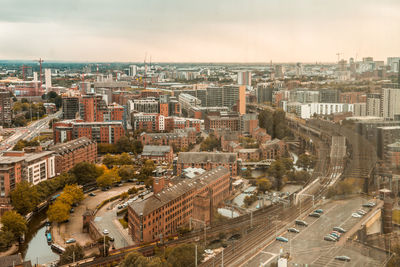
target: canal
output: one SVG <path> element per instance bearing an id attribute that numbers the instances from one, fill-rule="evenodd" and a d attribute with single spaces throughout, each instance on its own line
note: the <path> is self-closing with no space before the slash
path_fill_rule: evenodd
<path id="1" fill-rule="evenodd" d="M 53 252 L 47 242 L 45 234 L 46 228 L 45 224 L 46 216 L 46 208 L 33 216 L 31 221 L 28 224 L 28 231 L 25 237 L 25 242 L 20 246 L 19 251 L 22 255 L 25 260 L 31 260 L 32 265 L 37 264 L 43 264 L 53 262 L 59 259 L 59 255 Z"/>

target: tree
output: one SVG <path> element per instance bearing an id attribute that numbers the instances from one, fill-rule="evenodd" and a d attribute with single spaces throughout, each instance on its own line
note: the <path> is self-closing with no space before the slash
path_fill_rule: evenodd
<path id="1" fill-rule="evenodd" d="M 246 207 L 249 207 L 253 202 L 257 200 L 257 196 L 253 194 L 249 196 L 249 195 L 246 196 L 243 201 Z"/>
<path id="2" fill-rule="evenodd" d="M 195 245 L 193 244 L 182 244 L 174 247 L 168 252 L 166 256 L 167 262 L 170 266 L 179 267 L 183 267 L 192 266 L 194 261 L 195 261 Z M 198 254 L 197 263 L 200 264 L 201 262 L 203 257 L 203 253 L 199 253 L 203 249 L 199 248 L 198 247 Z"/>
<path id="3" fill-rule="evenodd" d="M 106 170 L 102 175 L 98 177 L 96 181 L 98 186 L 103 188 L 109 186 L 110 186 L 114 183 L 119 182 L 121 179 L 118 174 L 116 170 L 112 169 L 113 170 Z"/>
<path id="4" fill-rule="evenodd" d="M 116 161 L 116 157 L 110 154 L 106 154 L 103 158 L 103 159 L 102 163 L 106 166 L 108 167 L 106 168 L 112 168 Z"/>
<path id="5" fill-rule="evenodd" d="M 221 150 L 221 146 L 220 139 L 219 139 L 212 134 L 211 134 L 201 143 L 200 148 L 201 151 L 213 151 L 214 149 Z"/>
<path id="6" fill-rule="evenodd" d="M 11 201 L 13 206 L 20 214 L 25 215 L 34 210 L 34 209 L 39 203 L 39 196 L 36 187 L 31 187 L 30 183 L 26 181 L 21 181 L 23 182 L 18 183 L 16 187 L 11 193 Z"/>
<path id="7" fill-rule="evenodd" d="M 131 156 L 127 153 L 123 153 L 119 156 L 118 161 L 118 165 L 129 165 L 133 163 L 132 160 Z"/>
<path id="8" fill-rule="evenodd" d="M 71 196 L 73 202 L 71 203 L 77 203 L 81 202 L 84 198 L 84 195 L 82 190 L 77 184 L 73 184 L 71 185 L 65 185 L 64 189 L 63 190 L 63 194 L 67 194 Z"/>
<path id="9" fill-rule="evenodd" d="M 259 178 L 256 183 L 257 185 L 258 191 L 264 192 L 270 190 L 270 189 L 272 185 L 269 179 L 267 178 Z"/>
<path id="10" fill-rule="evenodd" d="M 126 180 L 134 178 L 135 170 L 136 169 L 132 166 L 130 165 L 124 165 L 126 166 L 122 166 L 118 169 L 118 173 L 122 180 Z"/>
<path id="11" fill-rule="evenodd" d="M 141 174 L 142 173 L 147 176 L 151 176 L 153 171 L 155 170 L 155 165 L 153 161 L 151 160 L 146 160 L 141 170 Z"/>
<path id="12" fill-rule="evenodd" d="M 116 143 L 116 147 L 117 151 L 121 153 L 124 152 L 134 152 L 134 149 L 132 144 L 128 136 L 122 136 Z"/>
<path id="13" fill-rule="evenodd" d="M 16 239 L 22 236 L 27 230 L 27 223 L 25 218 L 15 211 L 6 211 L 2 216 L 1 218 L 2 228 L 3 231 L 9 231 L 13 233 L 15 239 Z"/>
<path id="14" fill-rule="evenodd" d="M 268 170 L 268 174 L 273 177 L 275 178 L 277 189 L 278 191 L 281 190 L 282 184 L 282 180 L 283 176 L 286 172 L 285 165 L 279 160 L 275 160 L 270 166 Z"/>
<path id="15" fill-rule="evenodd" d="M 84 253 L 83 248 L 78 244 L 74 244 L 76 245 L 72 245 L 68 246 L 65 248 L 65 252 L 60 256 L 60 260 L 59 264 L 62 265 L 63 265 L 74 262 L 73 261 L 73 260 L 78 261 L 84 258 Z"/>
<path id="16" fill-rule="evenodd" d="M 316 161 L 316 157 L 314 156 L 309 155 L 305 154 L 301 154 L 298 158 L 297 162 L 296 160 L 296 165 L 300 168 L 304 169 L 302 170 L 307 170 L 315 167 Z"/>
<path id="17" fill-rule="evenodd" d="M 58 200 L 56 200 L 53 204 L 49 206 L 49 208 L 47 212 L 47 214 L 49 221 L 54 222 L 60 223 L 66 221 L 68 218 L 69 220 L 70 208 L 71 208 L 70 205 Z"/>
<path id="18" fill-rule="evenodd" d="M 138 252 L 134 251 L 126 255 L 124 259 L 120 264 L 120 267 L 128 267 L 135 266 L 135 263 L 138 258 L 143 255 Z"/>
<path id="19" fill-rule="evenodd" d="M 78 184 L 85 184 L 91 182 L 96 181 L 97 177 L 98 177 L 102 174 L 103 170 L 103 169 L 98 167 L 94 164 L 86 162 L 81 162 L 77 164 L 70 170 L 76 176 Z"/>
<path id="20" fill-rule="evenodd" d="M 0 230 L 0 250 L 2 251 L 6 250 L 10 247 L 12 243 L 15 239 L 14 240 L 14 235 L 11 231 L 5 230 L 7 231 L 2 230 L 1 232 Z"/>
<path id="21" fill-rule="evenodd" d="M 64 203 L 70 206 L 74 203 L 73 201 L 73 197 L 70 195 L 63 192 L 64 193 L 61 193 L 59 197 L 58 196 L 57 201 Z"/>

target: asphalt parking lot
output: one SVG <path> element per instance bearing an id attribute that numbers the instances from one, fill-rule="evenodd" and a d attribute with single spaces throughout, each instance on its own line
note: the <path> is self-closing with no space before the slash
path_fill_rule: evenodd
<path id="1" fill-rule="evenodd" d="M 356 248 L 345 246 L 345 242 L 332 242 L 323 240 L 324 236 L 330 233 L 333 227 L 339 226 L 348 231 L 356 225 L 362 218 L 353 218 L 350 214 L 361 208 L 366 211 L 371 210 L 361 206 L 368 201 L 361 198 L 353 198 L 353 199 L 334 201 L 330 201 L 325 204 L 314 207 L 324 209 L 323 215 L 319 218 L 315 218 L 307 216 L 302 219 L 308 223 L 308 227 L 300 226 L 293 224 L 289 226 L 300 230 L 300 233 L 288 233 L 286 230 L 280 233 L 276 233 L 276 235 L 285 237 L 290 241 L 286 243 L 274 240 L 248 262 L 246 266 L 267 266 L 281 254 L 290 253 L 290 266 L 301 266 L 305 264 L 309 266 L 378 266 L 382 264 L 382 257 L 372 258 L 363 254 Z M 351 258 L 351 262 L 343 262 L 333 259 L 337 256 L 342 256 L 342 254 Z M 343 234 L 340 241 L 347 239 L 349 234 Z"/>

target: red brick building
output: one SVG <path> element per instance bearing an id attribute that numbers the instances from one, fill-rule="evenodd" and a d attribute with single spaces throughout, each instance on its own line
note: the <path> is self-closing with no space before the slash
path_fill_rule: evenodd
<path id="1" fill-rule="evenodd" d="M 105 143 L 114 144 L 123 136 L 125 132 L 123 127 L 122 122 L 84 122 L 81 120 L 70 120 L 58 122 L 53 124 L 53 140 L 55 144 L 67 142 L 81 137 L 86 137 L 98 143 Z"/>
<path id="2" fill-rule="evenodd" d="M 170 187 L 165 187 L 164 177 L 156 178 L 154 184 L 155 194 L 143 201 L 132 203 L 128 208 L 128 218 L 129 232 L 133 240 L 141 243 L 150 242 L 176 234 L 179 228 L 183 226 L 188 225 L 191 218 L 210 224 L 213 214 L 213 207 L 215 207 L 230 195 L 230 172 L 225 168 L 219 167 L 190 179 L 182 179 L 177 183 Z"/>
<path id="3" fill-rule="evenodd" d="M 142 133 L 139 138 L 143 146 L 148 145 L 166 145 L 173 146 L 180 150 L 185 148 L 185 149 L 189 147 L 189 145 L 194 145 L 196 142 L 196 133 L 194 129 L 187 129 L 183 130 L 177 130 L 173 133 Z"/>
<path id="4" fill-rule="evenodd" d="M 173 150 L 171 146 L 167 145 L 168 146 L 156 145 L 158 146 L 150 145 L 145 145 L 142 152 L 141 157 L 144 159 L 150 159 L 156 162 L 166 162 L 171 163 L 173 159 Z"/>
<path id="5" fill-rule="evenodd" d="M 82 162 L 86 162 L 95 163 L 97 155 L 97 144 L 93 141 L 86 137 L 81 137 L 79 138 L 65 143 L 61 143 L 53 146 L 48 150 L 54 151 L 55 155 L 55 166 L 56 174 L 58 175 L 71 169 L 78 163 Z"/>
<path id="6" fill-rule="evenodd" d="M 204 121 L 205 125 L 205 130 L 208 131 L 219 130 L 224 129 L 228 129 L 231 131 L 239 131 L 240 129 L 240 117 L 236 114 L 232 115 L 220 116 L 207 116 Z"/>
<path id="7" fill-rule="evenodd" d="M 270 141 L 268 141 L 260 146 L 261 158 L 262 159 L 275 159 L 282 156 L 286 153 L 287 149 L 287 144 L 283 141 L 278 139 L 274 139 Z"/>

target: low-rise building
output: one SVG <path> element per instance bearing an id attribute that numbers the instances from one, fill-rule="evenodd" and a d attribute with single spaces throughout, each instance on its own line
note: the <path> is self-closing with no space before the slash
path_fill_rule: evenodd
<path id="1" fill-rule="evenodd" d="M 176 130 L 172 133 L 142 133 L 139 138 L 143 146 L 148 145 L 167 145 L 172 146 L 178 150 L 187 149 L 190 145 L 194 145 L 196 142 L 196 130 L 192 128 L 188 128 L 184 130 Z"/>
<path id="2" fill-rule="evenodd" d="M 182 152 L 178 154 L 178 158 L 174 160 L 174 174 L 180 175 L 182 172 L 182 170 L 189 167 L 200 168 L 204 169 L 208 171 L 218 167 L 222 166 L 230 170 L 232 176 L 237 176 L 237 153 L 206 152 Z"/>
<path id="3" fill-rule="evenodd" d="M 212 170 L 191 178 L 182 179 L 174 185 L 167 187 L 163 176 L 154 178 L 154 194 L 143 201 L 131 203 L 128 209 L 128 218 L 129 232 L 133 240 L 140 243 L 151 242 L 168 237 L 177 233 L 179 228 L 189 224 L 191 217 L 197 221 L 201 221 L 208 225 L 212 221 L 213 213 L 213 208 L 216 206 L 230 195 L 230 170 L 220 166 Z"/>
<path id="4" fill-rule="evenodd" d="M 260 148 L 261 155 L 261 159 L 276 159 L 276 158 L 284 156 L 287 150 L 287 144 L 283 141 L 278 139 L 274 139 L 269 141 L 268 141 L 261 145 Z"/>
<path id="5" fill-rule="evenodd" d="M 61 143 L 53 146 L 48 150 L 54 151 L 55 155 L 55 169 L 57 175 L 70 170 L 77 164 L 81 162 L 86 162 L 95 163 L 97 155 L 97 144 L 93 141 L 86 137 L 82 137 L 65 143 Z"/>
<path id="6" fill-rule="evenodd" d="M 144 159 L 149 159 L 158 162 L 172 162 L 173 158 L 173 150 L 171 146 L 167 145 L 162 146 L 164 145 L 159 146 L 155 145 L 145 145 L 142 152 L 141 157 Z"/>

